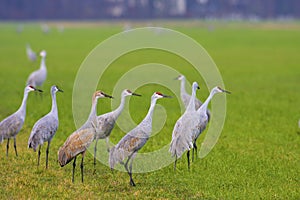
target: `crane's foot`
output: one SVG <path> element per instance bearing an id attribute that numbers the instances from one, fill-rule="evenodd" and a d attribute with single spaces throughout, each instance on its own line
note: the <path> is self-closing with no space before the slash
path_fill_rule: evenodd
<path id="1" fill-rule="evenodd" d="M 133 180 L 132 178 L 130 181 L 130 185 L 132 186 L 136 186 L 136 185 Z"/>

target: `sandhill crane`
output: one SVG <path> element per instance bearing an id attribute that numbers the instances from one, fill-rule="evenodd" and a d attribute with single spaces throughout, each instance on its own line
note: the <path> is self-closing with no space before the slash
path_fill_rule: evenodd
<path id="1" fill-rule="evenodd" d="M 46 153 L 46 170 L 48 167 L 48 157 L 50 145 L 51 141 L 57 130 L 59 123 L 58 116 L 58 112 L 56 100 L 56 92 L 63 92 L 61 89 L 54 85 L 55 86 L 52 86 L 50 91 L 52 99 L 52 107 L 50 112 L 35 123 L 31 132 L 28 142 L 28 148 L 33 148 L 34 152 L 36 151 L 37 147 L 39 147 L 38 154 L 38 164 L 39 166 L 41 150 L 41 146 L 44 142 L 48 142 Z"/>
<path id="2" fill-rule="evenodd" d="M 129 132 L 120 140 L 116 146 L 111 149 L 109 157 L 109 163 L 112 170 L 114 168 L 115 164 L 120 163 L 124 166 L 129 175 L 130 179 L 130 183 L 132 186 L 136 186 L 132 178 L 132 163 L 137 153 L 145 144 L 149 138 L 152 130 L 152 117 L 155 106 L 157 99 L 163 98 L 170 97 L 159 92 L 155 92 L 151 98 L 151 102 L 149 110 L 146 116 L 143 120 L 139 125 Z M 128 158 L 126 162 L 122 162 L 127 158 Z M 129 167 L 128 169 L 128 164 L 130 161 Z"/>
<path id="3" fill-rule="evenodd" d="M 88 148 L 94 139 L 95 137 L 96 129 L 95 131 L 96 125 L 96 116 L 97 118 L 96 112 L 97 102 L 99 98 L 106 98 L 104 97 L 112 98 L 112 96 L 110 96 L 101 91 L 96 91 L 93 95 L 92 101 L 92 105 L 90 113 L 87 121 L 77 130 L 70 135 L 65 142 L 59 149 L 58 154 L 58 160 L 61 167 L 65 166 L 67 164 L 72 160 L 74 159 L 73 164 L 72 182 L 74 182 L 74 175 L 76 164 L 76 159 L 79 154 L 83 155 L 82 156 L 81 165 L 81 169 L 82 181 L 83 183 L 83 164 L 85 153 Z"/>
<path id="4" fill-rule="evenodd" d="M 175 79 L 181 81 L 181 86 L 180 93 L 182 101 L 186 109 L 189 104 L 191 96 L 187 93 L 185 89 L 185 85 L 186 79 L 184 75 L 180 75 Z M 199 109 L 202 104 L 202 102 L 195 97 L 195 106 L 196 110 Z M 197 157 L 197 149 L 196 138 L 193 145 L 196 148 L 193 148 L 192 155 L 192 160 L 194 160 L 194 153 L 195 151 Z M 208 120 L 209 122 L 210 118 L 210 112 L 211 111 L 207 110 Z"/>
<path id="5" fill-rule="evenodd" d="M 26 47 L 26 53 L 29 60 L 33 62 L 36 61 L 37 57 L 36 53 L 32 50 L 29 44 L 27 44 Z"/>
<path id="6" fill-rule="evenodd" d="M 208 97 L 205 102 L 204 102 L 196 112 L 196 116 L 194 112 L 193 111 L 190 115 L 189 120 L 184 121 L 180 121 L 181 117 L 176 123 L 173 132 L 172 139 L 170 147 L 170 151 L 173 157 L 174 155 L 175 157 L 174 169 L 176 169 L 176 163 L 177 159 L 181 157 L 183 153 L 187 150 L 188 152 L 188 158 L 189 156 L 189 152 L 191 148 L 195 148 L 194 144 L 197 139 L 201 133 L 205 130 L 209 118 L 207 112 L 207 107 L 210 101 L 215 94 L 224 92 L 230 94 L 230 92 L 222 89 L 219 87 L 214 87 L 211 91 Z M 189 166 L 189 158 L 188 160 L 188 168 Z"/>
<path id="7" fill-rule="evenodd" d="M 186 79 L 184 75 L 180 75 L 176 78 L 174 79 L 179 80 L 181 81 L 181 85 L 180 90 L 181 99 L 186 109 L 188 106 L 190 101 L 191 95 L 190 95 L 186 92 L 185 85 Z M 196 98 L 195 99 L 195 105 L 196 111 L 202 104 L 202 102 Z"/>
<path id="8" fill-rule="evenodd" d="M 47 74 L 47 70 L 45 62 L 46 56 L 46 51 L 44 50 L 40 52 L 41 60 L 40 69 L 37 70 L 31 73 L 27 81 L 27 85 L 31 85 L 35 87 L 37 86 L 41 86 L 44 82 L 46 80 Z"/>
<path id="9" fill-rule="evenodd" d="M 0 142 L 1 142 L 5 139 L 7 139 L 7 143 L 6 156 L 8 156 L 9 142 L 10 138 L 14 138 L 14 147 L 16 155 L 17 157 L 18 155 L 16 145 L 16 135 L 18 134 L 24 123 L 26 115 L 26 105 L 28 94 L 29 92 L 34 91 L 42 92 L 41 90 L 37 89 L 32 86 L 26 86 L 24 90 L 24 94 L 21 106 L 19 108 L 17 111 L 0 122 Z"/>
<path id="10" fill-rule="evenodd" d="M 190 166 L 189 151 L 192 147 L 193 149 L 192 137 L 192 133 L 194 132 L 198 132 L 197 128 L 195 128 L 198 123 L 199 119 L 196 111 L 195 106 L 196 90 L 200 88 L 199 87 L 197 82 L 193 82 L 192 89 L 192 94 L 191 98 L 186 110 L 183 114 L 177 121 L 174 127 L 172 135 L 172 139 L 169 151 L 171 152 L 172 156 L 175 156 L 174 170 L 176 167 L 177 157 L 181 157 L 183 150 L 188 150 L 187 156 L 188 162 L 188 169 Z"/>
<path id="11" fill-rule="evenodd" d="M 126 89 L 122 91 L 121 96 L 121 102 L 118 108 L 115 110 L 108 113 L 106 113 L 97 117 L 97 122 L 96 126 L 97 126 L 95 139 L 96 141 L 94 149 L 94 167 L 96 164 L 96 157 L 97 147 L 97 143 L 99 139 L 106 139 L 107 149 L 109 153 L 109 137 L 111 132 L 114 127 L 116 121 L 119 116 L 124 108 L 125 104 L 125 97 L 128 96 L 134 95 L 135 96 L 142 96 L 131 91 L 127 89 Z"/>

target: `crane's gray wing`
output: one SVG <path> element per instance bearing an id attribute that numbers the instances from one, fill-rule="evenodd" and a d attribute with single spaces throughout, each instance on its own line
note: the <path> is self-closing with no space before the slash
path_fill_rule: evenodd
<path id="1" fill-rule="evenodd" d="M 207 113 L 203 115 L 200 115 L 199 121 L 196 127 L 197 131 L 193 136 L 193 141 L 196 141 L 200 135 L 206 128 L 209 121 L 209 115 L 208 117 Z"/>
<path id="2" fill-rule="evenodd" d="M 52 139 L 56 132 L 58 127 L 58 119 L 55 117 L 50 115 L 46 115 L 46 116 L 37 121 L 34 126 L 31 132 L 28 142 L 28 146 L 29 148 L 33 148 L 34 150 L 35 151 L 38 146 L 38 145 L 42 145 L 44 142 L 48 141 L 48 142 Z"/>
<path id="3" fill-rule="evenodd" d="M 144 146 L 147 141 L 149 137 L 147 137 L 146 133 L 139 129 L 135 128 L 124 136 L 119 142 L 116 146 L 111 149 L 109 159 L 110 167 L 113 168 L 115 164 L 121 162 L 133 153 L 136 152 Z"/>
<path id="4" fill-rule="evenodd" d="M 96 136 L 98 139 L 102 139 L 105 138 L 110 135 L 111 132 L 114 127 L 115 123 L 115 120 L 113 116 L 109 115 L 102 115 L 97 117 L 97 121 Z"/>
<path id="5" fill-rule="evenodd" d="M 19 132 L 22 127 L 24 123 L 24 120 L 20 117 L 15 114 L 12 114 L 3 120 L 0 124 L 0 134 L 2 137 L 2 139 L 10 138 L 15 136 Z"/>

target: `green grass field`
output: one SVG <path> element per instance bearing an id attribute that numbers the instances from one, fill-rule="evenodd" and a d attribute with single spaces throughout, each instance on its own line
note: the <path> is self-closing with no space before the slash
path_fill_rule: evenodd
<path id="1" fill-rule="evenodd" d="M 225 126 L 216 146 L 208 156 L 203 159 L 198 159 L 191 164 L 191 171 L 187 170 L 185 154 L 178 162 L 176 175 L 172 165 L 154 172 L 133 175 L 138 186 L 130 187 L 127 173 L 116 171 L 112 172 L 108 167 L 98 162 L 96 174 L 93 174 L 93 154 L 87 153 L 85 160 L 85 181 L 83 185 L 80 180 L 80 156 L 77 160 L 77 167 L 74 185 L 71 181 L 72 163 L 62 169 L 57 162 L 57 150 L 75 129 L 72 112 L 72 91 L 76 73 L 84 59 L 93 48 L 111 35 L 122 31 L 122 23 L 74 23 L 62 22 L 66 30 L 62 33 L 56 32 L 56 22 L 50 23 L 51 31 L 48 35 L 42 34 L 38 23 L 26 23 L 21 34 L 16 33 L 17 23 L 0 23 L 0 121 L 15 111 L 20 105 L 26 80 L 31 71 L 39 68 L 39 61 L 33 64 L 28 61 L 25 52 L 25 44 L 29 42 L 34 50 L 47 49 L 48 79 L 42 88 L 44 92 L 42 99 L 37 95 L 31 93 L 28 98 L 26 122 L 17 137 L 18 157 L 14 155 L 13 144 L 11 140 L 8 159 L 5 155 L 6 141 L 1 144 L 0 153 L 0 199 L 37 199 L 48 198 L 71 199 L 233 199 L 300 199 L 300 130 L 297 123 L 300 118 L 300 66 L 300 26 L 299 22 L 280 23 L 270 22 L 253 23 L 231 22 L 203 22 L 193 21 L 186 23 L 182 22 L 154 22 L 151 24 L 175 29 L 184 33 L 196 40 L 208 51 L 220 70 L 226 87 L 233 94 L 227 97 L 227 114 Z M 195 73 L 185 61 L 169 53 L 150 50 L 131 53 L 120 58 L 112 64 L 98 88 L 110 94 L 114 84 L 124 72 L 136 65 L 151 62 L 159 62 L 173 67 L 187 76 L 190 81 L 196 80 L 203 84 L 201 77 Z M 49 89 L 55 83 L 65 91 L 56 95 L 59 108 L 60 126 L 51 144 L 49 160 L 49 169 L 45 170 L 45 144 L 42 151 L 41 165 L 36 167 L 37 154 L 27 147 L 27 143 L 33 123 L 50 110 L 50 100 Z M 168 114 L 167 122 L 162 131 L 150 139 L 141 151 L 145 152 L 154 150 L 170 143 L 173 126 L 181 114 L 177 100 L 160 100 L 159 104 L 165 107 Z M 146 98 L 131 98 L 130 109 L 133 119 L 138 123 L 146 114 L 149 104 L 151 94 L 157 90 L 173 95 L 168 89 L 157 85 L 151 85 L 136 90 Z M 125 134 L 117 126 L 112 133 L 111 139 L 115 144 Z M 110 111 L 110 100 L 101 100 L 98 114 Z M 209 94 L 204 85 L 198 95 L 201 100 Z M 138 22 L 133 27 L 145 27 L 148 23 Z M 205 132 L 198 141 L 199 147 L 204 137 Z M 209 30 L 210 24 L 214 25 L 214 31 Z"/>

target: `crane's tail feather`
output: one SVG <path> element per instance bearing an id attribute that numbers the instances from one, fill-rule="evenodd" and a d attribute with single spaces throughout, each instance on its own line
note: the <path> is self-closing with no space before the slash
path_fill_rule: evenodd
<path id="1" fill-rule="evenodd" d="M 115 146 L 111 148 L 109 158 L 109 164 L 111 169 L 114 169 L 115 164 L 120 163 L 128 156 L 130 152 L 125 151 L 122 149 L 116 148 Z"/>
<path id="2" fill-rule="evenodd" d="M 177 156 L 175 157 L 180 158 L 182 155 L 186 150 L 189 150 L 194 147 L 193 146 L 192 142 L 189 142 L 186 138 L 179 136 L 177 137 L 172 139 L 170 146 L 169 151 L 170 152 L 172 156 Z"/>

